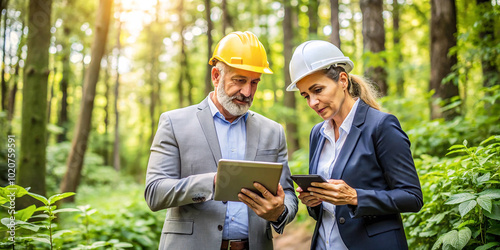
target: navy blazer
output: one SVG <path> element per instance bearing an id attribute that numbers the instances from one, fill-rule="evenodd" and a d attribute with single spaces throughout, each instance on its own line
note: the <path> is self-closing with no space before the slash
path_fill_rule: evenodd
<path id="1" fill-rule="evenodd" d="M 354 118 L 353 124 L 333 169 L 331 179 L 342 179 L 350 186 L 356 189 L 358 198 L 358 206 L 344 205 L 336 206 L 335 217 L 342 240 L 349 249 L 408 249 L 400 212 L 418 212 L 423 205 L 423 199 L 419 180 L 416 171 L 410 149 L 410 142 L 395 116 L 377 110 L 370 107 L 360 99 Z M 320 129 L 323 123 L 319 123 L 312 129 L 310 137 L 310 174 L 316 174 L 320 155 L 326 138 L 320 134 Z M 309 213 L 317 222 L 312 241 L 311 249 L 315 249 L 323 210 L 321 205 L 312 208 L 308 207 Z"/>

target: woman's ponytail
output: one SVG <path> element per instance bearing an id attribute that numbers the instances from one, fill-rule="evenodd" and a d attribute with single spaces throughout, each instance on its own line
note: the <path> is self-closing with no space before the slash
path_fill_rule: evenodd
<path id="1" fill-rule="evenodd" d="M 377 96 L 377 92 L 373 86 L 373 84 L 368 83 L 363 77 L 351 74 L 350 75 L 349 86 L 348 88 L 349 92 L 352 97 L 358 97 L 362 99 L 366 104 L 375 109 L 380 110 L 381 108 L 379 104 L 378 104 L 376 100 Z"/>

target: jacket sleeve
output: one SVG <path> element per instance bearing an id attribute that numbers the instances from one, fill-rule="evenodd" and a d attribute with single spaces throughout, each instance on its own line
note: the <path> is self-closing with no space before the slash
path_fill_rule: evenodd
<path id="1" fill-rule="evenodd" d="M 282 234 L 286 225 L 293 221 L 298 209 L 298 199 L 295 193 L 293 182 L 291 178 L 291 173 L 288 165 L 288 161 L 286 141 L 284 131 L 281 125 L 280 128 L 280 145 L 278 157 L 278 162 L 284 163 L 284 165 L 280 181 L 285 193 L 285 198 L 284 203 L 286 207 L 288 212 L 286 218 L 284 219 L 284 223 L 280 223 L 280 225 L 274 225 L 277 223 L 272 223 L 274 228 L 277 233 Z"/>
<path id="2" fill-rule="evenodd" d="M 399 123 L 396 117 L 392 115 L 385 115 L 379 122 L 375 131 L 375 144 L 377 160 L 382 169 L 386 181 L 389 187 L 387 190 L 378 190 L 356 189 L 358 197 L 358 206 L 349 206 L 351 210 L 351 216 L 356 218 L 368 215 L 373 215 L 397 213 L 408 212 L 418 212 L 423 205 L 423 199 L 419 179 L 414 164 L 410 149 L 410 142 L 407 136 L 401 128 Z"/>
<path id="3" fill-rule="evenodd" d="M 197 203 L 212 199 L 213 193 L 213 180 L 216 172 L 193 175 L 181 179 L 181 165 L 179 148 L 175 136 L 172 125 L 167 113 L 163 113 L 160 119 L 159 126 L 151 147 L 151 153 L 147 169 L 146 180 L 145 199 L 152 212 L 171 207 L 176 207 L 192 203 Z"/>

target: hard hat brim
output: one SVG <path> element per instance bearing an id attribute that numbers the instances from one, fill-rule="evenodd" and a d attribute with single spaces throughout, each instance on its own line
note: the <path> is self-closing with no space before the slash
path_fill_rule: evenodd
<path id="1" fill-rule="evenodd" d="M 213 66 L 215 66 L 217 60 L 218 61 L 220 61 L 231 67 L 253 72 L 265 74 L 273 74 L 273 71 L 268 67 L 261 67 L 248 65 L 238 64 L 233 64 L 229 63 L 225 60 L 222 58 L 218 56 L 214 56 L 209 60 L 209 64 Z M 216 61 L 214 61 L 215 58 Z"/>
<path id="2" fill-rule="evenodd" d="M 313 70 L 311 70 L 299 77 L 294 80 L 286 89 L 286 91 L 299 91 L 299 90 L 296 86 L 297 83 L 301 80 L 307 76 L 317 72 L 328 68 L 333 65 L 341 67 L 348 73 L 352 70 L 354 65 L 352 61 L 349 58 L 345 57 L 346 58 L 342 60 L 330 61 L 324 63 L 324 64 Z M 343 64 L 338 64 L 338 63 L 342 63 Z"/>

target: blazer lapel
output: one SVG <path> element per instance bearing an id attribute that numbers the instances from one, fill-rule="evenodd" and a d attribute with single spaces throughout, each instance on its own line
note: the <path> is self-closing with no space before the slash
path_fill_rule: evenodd
<path id="1" fill-rule="evenodd" d="M 208 99 L 203 100 L 198 107 L 199 111 L 197 112 L 197 116 L 201 126 L 204 134 L 206 138 L 215 161 L 217 167 L 218 162 L 222 157 L 221 150 L 220 152 L 220 147 L 212 115 L 208 103 Z"/>
<path id="2" fill-rule="evenodd" d="M 249 112 L 246 123 L 246 146 L 245 159 L 248 160 L 254 160 L 256 156 L 258 145 L 260 133 L 260 125 L 259 125 L 257 120 L 253 117 L 255 113 Z"/>
<path id="3" fill-rule="evenodd" d="M 319 162 L 319 160 L 323 147 L 325 143 L 326 138 L 320 134 L 319 129 L 318 131 L 318 138 L 319 138 L 316 142 L 312 142 L 317 145 L 318 145 L 315 150 L 312 158 L 312 162 L 309 174 L 317 174 L 317 170 Z"/>
<path id="4" fill-rule="evenodd" d="M 355 115 L 351 129 L 341 150 L 339 154 L 339 157 L 336 162 L 333 169 L 331 179 L 341 179 L 342 175 L 347 163 L 350 158 L 361 135 L 363 131 L 359 127 L 364 123 L 369 106 L 360 99 Z"/>

